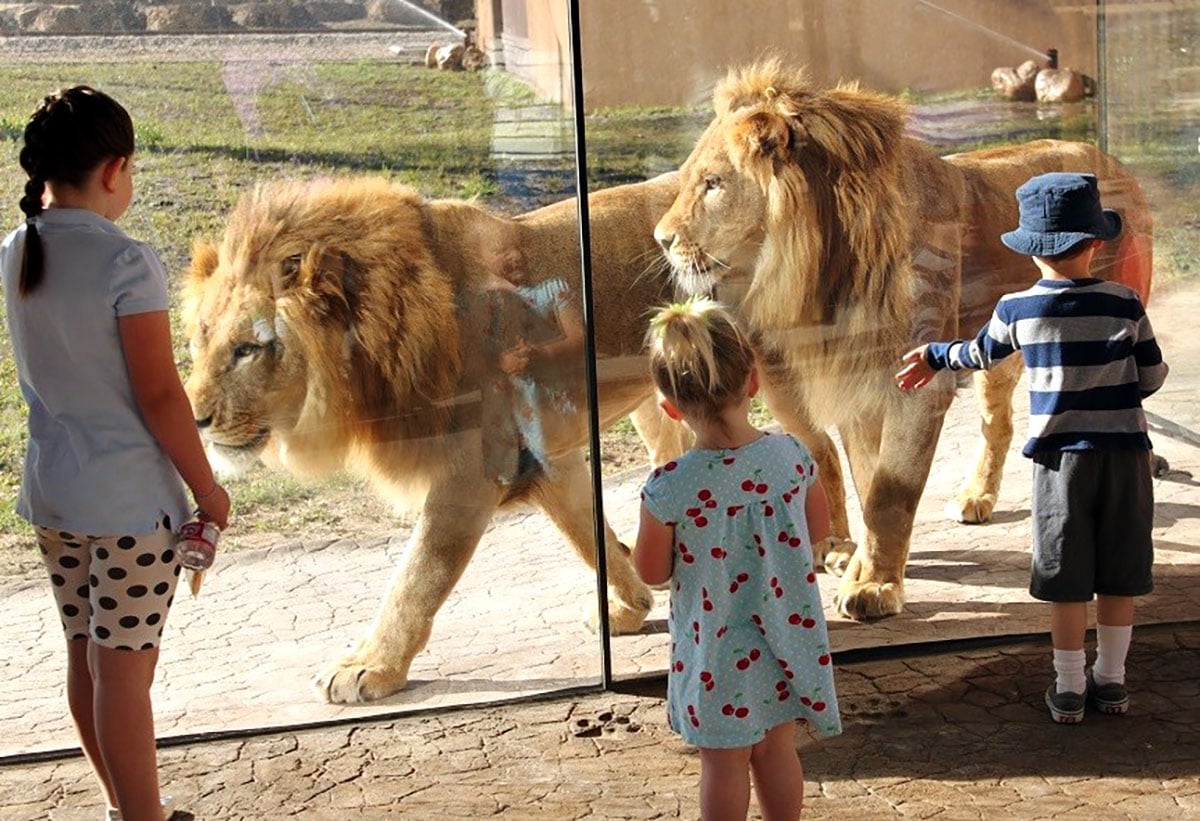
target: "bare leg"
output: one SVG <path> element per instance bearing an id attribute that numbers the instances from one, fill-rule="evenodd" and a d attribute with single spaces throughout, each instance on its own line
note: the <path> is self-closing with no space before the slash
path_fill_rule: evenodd
<path id="1" fill-rule="evenodd" d="M 763 821 L 795 821 L 800 817 L 803 804 L 804 788 L 803 768 L 795 746 L 795 722 L 789 721 L 770 729 L 763 740 L 752 747 L 750 765 L 754 778 L 754 784 Z"/>
<path id="2" fill-rule="evenodd" d="M 94 714 L 97 745 L 117 799 L 116 803 L 125 821 L 161 821 L 163 816 L 160 804 L 153 715 L 150 690 L 158 657 L 158 649 L 133 651 L 115 650 L 90 643 L 88 656 L 94 675 Z"/>
<path id="3" fill-rule="evenodd" d="M 744 821 L 748 814 L 750 791 L 750 779 L 749 768 L 751 747 L 725 749 L 700 748 L 701 770 L 700 797 L 702 821 Z"/>
<path id="4" fill-rule="evenodd" d="M 91 765 L 109 806 L 117 806 L 116 796 L 97 741 L 94 714 L 94 692 L 92 676 L 88 663 L 88 649 L 90 642 L 84 638 L 67 642 L 68 657 L 67 668 L 67 697 L 69 707 L 85 756 Z"/>
<path id="5" fill-rule="evenodd" d="M 1098 595 L 1097 600 L 1097 624 L 1109 626 L 1133 626 L 1136 598 L 1132 597 Z"/>
<path id="6" fill-rule="evenodd" d="M 1053 648 L 1059 650 L 1082 650 L 1087 626 L 1087 605 L 1083 602 L 1051 602 L 1051 631 Z"/>

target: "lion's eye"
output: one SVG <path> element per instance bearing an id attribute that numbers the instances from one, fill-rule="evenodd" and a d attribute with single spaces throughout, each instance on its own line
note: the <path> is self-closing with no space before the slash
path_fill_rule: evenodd
<path id="1" fill-rule="evenodd" d="M 252 356 L 262 350 L 264 346 L 260 344 L 252 343 L 243 343 L 236 346 L 233 351 L 233 359 L 238 360 Z"/>
<path id="2" fill-rule="evenodd" d="M 718 189 L 721 187 L 722 181 L 720 177 L 715 175 L 710 175 L 705 177 L 704 183 L 706 192 Z"/>
<path id="3" fill-rule="evenodd" d="M 302 255 L 297 254 L 288 257 L 282 261 L 282 269 L 284 274 L 288 276 L 294 275 L 299 271 L 301 263 Z"/>

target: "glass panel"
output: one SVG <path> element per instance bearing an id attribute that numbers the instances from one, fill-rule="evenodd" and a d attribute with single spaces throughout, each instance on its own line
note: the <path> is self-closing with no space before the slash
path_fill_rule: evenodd
<path id="1" fill-rule="evenodd" d="M 647 183 L 662 188 L 683 186 L 669 202 L 624 196 L 637 220 L 607 259 L 625 250 L 658 301 L 675 293 L 709 293 L 729 304 L 756 342 L 762 386 L 752 404 L 752 422 L 794 433 L 812 450 L 832 509 L 832 539 L 816 547 L 836 574 L 816 575 L 833 651 L 1046 630 L 1040 609 L 1029 606 L 1030 467 L 1019 451 L 1038 427 L 1029 423 L 1029 379 L 1010 363 L 977 379 L 982 400 L 972 398 L 972 380 L 941 375 L 932 386 L 903 396 L 892 383 L 904 352 L 924 342 L 973 336 L 987 323 L 1000 295 L 1032 286 L 1040 275 L 1028 257 L 1003 246 L 1000 236 L 1018 225 L 1017 187 L 1036 174 L 1065 171 L 1097 174 L 1103 202 L 1124 216 L 1124 232 L 1095 253 L 1090 272 L 1146 293 L 1153 272 L 1152 318 L 1166 340 L 1173 371 L 1161 394 L 1147 400 L 1153 443 L 1176 466 L 1195 461 L 1180 439 L 1195 441 L 1195 405 L 1176 402 L 1172 390 L 1191 390 L 1186 342 L 1170 333 L 1195 265 L 1195 202 L 1196 4 L 1021 2 L 962 0 L 845 3 L 799 0 L 754 4 L 658 0 L 643 3 L 593 2 L 583 7 L 583 62 L 591 181 L 606 192 L 683 167 L 679 180 Z M 766 570 L 754 534 L 782 551 L 781 528 L 713 537 L 695 527 L 687 498 L 674 513 L 674 535 L 713 573 L 684 592 L 674 662 L 695 673 L 690 649 L 728 625 L 710 621 L 728 605 L 739 571 L 759 575 L 763 608 L 775 593 L 769 581 L 798 582 Z M 606 513 L 619 532 L 634 532 L 645 475 L 634 430 L 618 426 L 606 438 Z M 663 589 L 641 634 L 613 639 L 613 661 L 618 676 L 663 671 L 668 663 L 668 592 Z M 612 317 L 598 304 L 598 326 L 644 317 L 652 304 L 627 298 Z M 1147 620 L 1165 620 L 1179 603 L 1172 588 L 1145 611 Z M 1168 476 L 1155 490 L 1172 505 L 1193 490 Z M 722 512 L 746 503 L 738 481 L 717 504 Z M 746 556 L 746 569 L 720 569 L 732 551 Z M 670 440 L 656 456 L 660 464 L 680 449 Z M 1170 562 L 1195 561 L 1194 555 L 1171 551 Z M 966 529 L 961 522 L 990 521 L 986 529 Z M 651 235 L 667 248 L 654 254 Z"/>
<path id="2" fill-rule="evenodd" d="M 562 4 L 481 4 L 480 24 L 507 20 L 514 60 L 553 80 L 549 93 L 503 67 L 506 49 L 459 22 L 475 14 L 470 2 L 394 3 L 290 4 L 297 19 L 258 19 L 247 4 L 127 5 L 134 17 L 81 21 L 61 5 L 1 14 L 0 109 L 11 227 L 23 217 L 14 207 L 25 178 L 17 163 L 26 120 L 43 94 L 84 81 L 115 96 L 132 113 L 137 139 L 135 197 L 120 227 L 161 254 L 167 273 L 177 356 L 205 436 L 223 464 L 245 470 L 228 484 L 236 514 L 198 596 L 179 595 L 166 632 L 155 702 L 164 736 L 348 718 L 514 697 L 600 681 L 599 639 L 586 623 L 595 619 L 594 523 L 587 458 L 588 430 L 572 126 L 560 103 L 572 72 L 566 50 L 535 38 L 565 25 Z M 0 712 L 8 716 L 0 755 L 76 744 L 62 704 L 63 655 L 30 527 L 13 512 L 26 440 L 24 412 L 6 332 L 3 362 L 4 607 L 0 632 L 27 638 L 26 652 L 5 654 Z M 608 394 L 605 415 L 616 418 L 637 402 L 625 388 Z M 62 717 L 22 728 L 16 715 Z M 625 597 L 639 593 L 625 559 Z M 631 323 L 627 348 L 636 354 L 637 336 Z"/>

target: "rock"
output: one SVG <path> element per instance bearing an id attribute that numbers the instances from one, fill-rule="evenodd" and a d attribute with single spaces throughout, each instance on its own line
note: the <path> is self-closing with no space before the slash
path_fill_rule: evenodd
<path id="1" fill-rule="evenodd" d="M 304 5 L 280 0 L 274 2 L 249 3 L 230 7 L 234 22 L 247 29 L 263 29 L 292 31 L 322 29 L 322 25 L 308 10 Z"/>
<path id="2" fill-rule="evenodd" d="M 23 31 L 48 34 L 76 34 L 121 33 L 145 30 L 145 15 L 127 0 L 103 0 L 85 5 L 47 5 L 26 10 L 18 13 L 18 22 Z"/>
<path id="3" fill-rule="evenodd" d="M 363 4 L 344 0 L 317 0 L 308 2 L 304 5 L 314 19 L 323 23 L 336 23 L 364 19 L 366 14 Z"/>
<path id="4" fill-rule="evenodd" d="M 195 2 L 148 6 L 146 10 L 146 30 L 167 33 L 188 33 L 210 31 L 228 32 L 239 29 L 228 9 L 222 6 L 203 5 Z"/>
<path id="5" fill-rule="evenodd" d="M 1035 100 L 1034 77 L 1024 78 L 1019 75 L 1017 69 L 1009 67 L 999 67 L 992 72 L 991 79 L 992 88 L 1002 98 L 1012 101 L 1031 101 Z"/>
<path id="6" fill-rule="evenodd" d="M 1094 94 L 1094 81 L 1084 73 L 1068 68 L 1044 69 L 1037 73 L 1035 81 L 1035 92 L 1037 101 L 1043 103 L 1069 103 L 1078 102 L 1085 97 Z"/>

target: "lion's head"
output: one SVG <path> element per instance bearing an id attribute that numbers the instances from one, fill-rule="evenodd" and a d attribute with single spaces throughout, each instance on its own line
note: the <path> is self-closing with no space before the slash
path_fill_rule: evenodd
<path id="1" fill-rule="evenodd" d="M 233 210 L 221 245 L 197 244 L 184 292 L 184 318 L 193 362 L 186 388 L 211 453 L 234 465 L 265 454 L 297 474 L 317 474 L 344 467 L 348 459 L 367 458 L 381 446 L 394 448 L 437 432 L 445 420 L 445 404 L 458 378 L 460 362 L 452 282 L 437 268 L 429 247 L 426 204 L 414 190 L 379 180 L 266 183 L 247 193 Z"/>
<path id="2" fill-rule="evenodd" d="M 680 286 L 693 293 L 709 292 L 735 271 L 755 272 L 742 309 L 761 327 L 831 321 L 839 308 L 854 301 L 872 303 L 887 311 L 889 274 L 908 254 L 910 224 L 901 184 L 905 109 L 900 101 L 845 85 L 830 89 L 814 89 L 801 72 L 785 68 L 774 60 L 732 72 L 714 91 L 715 118 L 681 168 L 680 195 L 655 229 L 656 238 L 666 251 Z"/>

